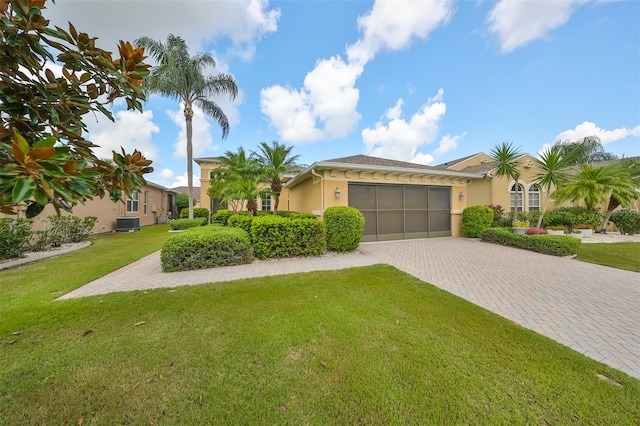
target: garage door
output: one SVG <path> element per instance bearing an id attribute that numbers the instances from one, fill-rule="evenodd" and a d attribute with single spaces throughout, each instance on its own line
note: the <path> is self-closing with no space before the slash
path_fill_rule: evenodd
<path id="1" fill-rule="evenodd" d="M 348 201 L 350 206 L 355 208 L 362 212 L 365 218 L 365 228 L 362 241 L 377 241 L 446 236 L 451 236 L 451 191 L 449 187 L 402 185 L 349 184 Z"/>

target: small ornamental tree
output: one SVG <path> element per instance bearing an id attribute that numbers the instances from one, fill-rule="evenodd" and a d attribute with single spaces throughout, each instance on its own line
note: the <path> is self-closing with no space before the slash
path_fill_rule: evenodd
<path id="1" fill-rule="evenodd" d="M 95 147 L 83 134 L 87 127 L 83 120 L 84 115 L 99 112 L 113 121 L 112 113 L 106 107 L 118 99 L 125 98 L 127 108 L 142 111 L 141 101 L 145 99 L 142 84 L 150 66 L 143 63 L 144 50 L 121 40 L 118 49 L 119 57 L 96 47 L 96 38 L 79 31 L 70 23 L 67 31 L 58 27 L 52 28 L 42 14 L 46 0 L 1 0 L 0 5 L 0 124 L 0 212 L 15 215 L 18 204 L 27 203 L 27 217 L 37 216 L 47 204 L 52 204 L 58 213 L 62 209 L 70 212 L 77 203 L 108 194 L 115 201 L 121 200 L 122 192 L 130 194 L 145 182 L 143 174 L 151 172 L 150 162 L 137 150 L 131 154 L 114 152 L 112 161 L 105 161 L 97 157 L 91 149 Z M 48 65 L 55 63 L 61 66 L 61 75 L 56 75 Z"/>
<path id="2" fill-rule="evenodd" d="M 464 236 L 474 238 L 480 237 L 482 231 L 492 226 L 494 218 L 494 210 L 487 206 L 477 205 L 475 206 L 471 206 L 464 209 L 462 215 L 462 232 Z"/>
<path id="3" fill-rule="evenodd" d="M 324 221 L 326 225 L 327 236 L 326 237 L 328 250 L 343 252 L 353 251 L 357 249 L 364 231 L 364 217 L 360 211 L 352 207 L 338 206 L 327 208 L 324 213 Z"/>

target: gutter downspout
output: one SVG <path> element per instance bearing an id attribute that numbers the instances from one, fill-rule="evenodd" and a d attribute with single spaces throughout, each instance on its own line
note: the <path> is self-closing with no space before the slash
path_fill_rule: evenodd
<path id="1" fill-rule="evenodd" d="M 311 171 L 312 176 L 318 177 L 320 181 L 321 187 L 321 215 L 323 215 L 324 211 L 324 190 L 323 179 L 322 175 L 318 174 L 315 170 L 316 169 L 312 168 Z"/>

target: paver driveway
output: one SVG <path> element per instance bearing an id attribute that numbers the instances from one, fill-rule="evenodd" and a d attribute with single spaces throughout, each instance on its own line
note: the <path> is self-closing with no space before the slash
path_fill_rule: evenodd
<path id="1" fill-rule="evenodd" d="M 417 240 L 362 244 L 358 253 L 342 255 L 329 255 L 319 258 L 288 259 L 255 262 L 249 265 L 173 273 L 161 273 L 159 253 L 153 254 L 113 273 L 65 295 L 63 299 L 113 292 L 216 282 L 286 273 L 336 269 L 380 263 L 391 264 L 404 271 L 568 346 L 581 353 L 640 378 L 640 274 L 481 242 L 476 240 L 457 238 L 434 238 Z"/>

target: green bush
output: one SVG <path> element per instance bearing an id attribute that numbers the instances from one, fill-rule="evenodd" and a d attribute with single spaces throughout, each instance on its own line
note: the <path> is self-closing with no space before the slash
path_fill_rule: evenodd
<path id="1" fill-rule="evenodd" d="M 358 247 L 364 231 L 364 217 L 360 211 L 352 207 L 338 206 L 327 208 L 324 213 L 324 221 L 326 225 L 327 241 L 327 250 L 342 252 L 354 251 Z"/>
<path id="2" fill-rule="evenodd" d="M 221 209 L 212 215 L 211 222 L 213 224 L 217 224 L 225 226 L 227 226 L 227 222 L 229 218 L 229 217 L 233 215 L 233 212 L 229 211 L 230 210 Z"/>
<path id="3" fill-rule="evenodd" d="M 249 238 L 246 232 L 241 229 L 224 227 L 217 225 L 211 225 L 202 227 L 192 228 L 182 233 L 176 234 L 166 241 L 161 250 L 161 262 L 163 271 L 169 272 L 210 268 L 251 263 L 253 256 L 253 252 Z"/>
<path id="4" fill-rule="evenodd" d="M 274 257 L 287 257 L 311 255 L 320 255 L 324 253 L 326 246 L 326 233 L 324 223 L 316 220 L 304 219 L 288 219 L 271 215 L 256 218 L 253 222 L 251 229 L 251 237 L 256 257 L 263 259 Z"/>
<path id="5" fill-rule="evenodd" d="M 0 218 L 0 259 L 6 259 L 20 257 L 29 250 L 29 244 L 32 233 L 32 220 L 28 219 Z"/>
<path id="6" fill-rule="evenodd" d="M 640 232 L 640 212 L 635 211 L 627 209 L 624 209 L 613 212 L 609 220 L 616 225 L 622 235 L 623 234 L 628 233 L 629 235 L 633 235 L 638 232 Z"/>
<path id="7" fill-rule="evenodd" d="M 86 240 L 90 234 L 98 218 L 92 216 L 88 216 L 82 219 L 75 216 L 57 216 L 53 215 L 48 217 L 49 224 L 47 230 L 36 232 L 37 239 L 33 247 L 34 251 L 46 250 L 51 247 L 59 247 L 63 244 L 80 242 Z"/>
<path id="8" fill-rule="evenodd" d="M 207 208 L 203 208 L 199 207 L 201 208 L 194 208 L 194 218 L 204 218 L 209 219 L 209 211 Z M 188 218 L 189 214 L 189 208 L 185 208 L 180 211 L 179 218 Z"/>
<path id="9" fill-rule="evenodd" d="M 184 230 L 188 229 L 207 225 L 207 221 L 206 218 L 196 218 L 192 219 L 175 219 L 170 222 L 170 226 L 172 230 Z"/>
<path id="10" fill-rule="evenodd" d="M 277 214 L 278 216 L 291 219 L 318 219 L 317 216 L 312 213 L 302 213 L 294 211 L 278 211 Z"/>
<path id="11" fill-rule="evenodd" d="M 545 254 L 560 256 L 564 256 L 575 255 L 581 242 L 579 239 L 573 237 L 549 235 L 544 234 L 538 235 L 524 235 L 514 234 L 511 230 L 504 228 L 488 228 L 481 232 L 481 240 L 507 246 L 516 247 Z"/>
<path id="12" fill-rule="evenodd" d="M 597 229 L 600 219 L 600 215 L 596 212 L 590 211 L 583 207 L 567 207 L 563 208 L 559 208 L 546 212 L 542 223 L 543 227 L 554 226 L 566 226 L 571 231 L 574 225 L 580 223 L 592 225 L 593 229 Z"/>
<path id="13" fill-rule="evenodd" d="M 227 226 L 231 227 L 240 228 L 246 231 L 251 236 L 251 228 L 254 218 L 252 215 L 240 214 L 234 214 L 229 217 L 227 222 Z"/>
<path id="14" fill-rule="evenodd" d="M 494 210 L 489 207 L 481 205 L 474 205 L 476 206 L 471 206 L 464 209 L 462 215 L 462 234 L 467 237 L 476 238 L 480 236 L 481 231 L 490 227 L 494 220 Z"/>
<path id="15" fill-rule="evenodd" d="M 492 209 L 493 215 L 492 227 L 500 227 L 505 226 L 505 222 L 507 221 L 503 207 L 500 205 L 490 205 L 492 204 L 486 206 Z"/>

